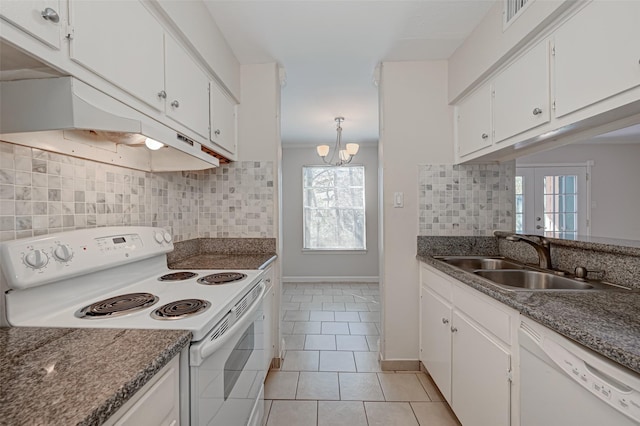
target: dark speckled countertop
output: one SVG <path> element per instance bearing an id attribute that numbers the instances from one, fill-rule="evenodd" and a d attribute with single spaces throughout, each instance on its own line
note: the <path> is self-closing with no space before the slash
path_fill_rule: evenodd
<path id="1" fill-rule="evenodd" d="M 100 425 L 116 412 L 133 394 L 143 386 L 190 342 L 191 333 L 187 331 L 169 330 L 66 329 L 58 328 L 13 328 L 0 328 L 0 425 Z"/>
<path id="2" fill-rule="evenodd" d="M 504 290 L 487 282 L 481 278 L 426 255 L 418 255 L 417 259 L 445 273 L 479 291 L 517 310 L 524 315 L 616 362 L 640 374 L 640 291 L 622 289 L 595 291 L 568 292 L 564 291 L 552 292 L 514 291 Z"/>
<path id="3" fill-rule="evenodd" d="M 174 269 L 186 269 L 190 270 L 197 269 L 236 269 L 240 270 L 245 269 L 264 269 L 277 257 L 272 254 L 220 254 L 206 253 L 192 256 L 182 260 L 169 264 L 169 268 Z"/>

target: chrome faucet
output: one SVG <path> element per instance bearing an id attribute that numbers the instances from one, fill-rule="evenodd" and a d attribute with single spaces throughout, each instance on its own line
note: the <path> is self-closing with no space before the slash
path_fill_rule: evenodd
<path id="1" fill-rule="evenodd" d="M 513 234 L 506 237 L 505 239 L 511 241 L 522 241 L 527 243 L 534 247 L 538 255 L 539 259 L 539 267 L 548 270 L 552 269 L 551 257 L 550 248 L 551 246 L 548 240 L 541 236 L 533 235 L 533 236 L 517 234 Z M 534 237 L 538 239 L 538 241 L 532 239 L 531 237 Z"/>

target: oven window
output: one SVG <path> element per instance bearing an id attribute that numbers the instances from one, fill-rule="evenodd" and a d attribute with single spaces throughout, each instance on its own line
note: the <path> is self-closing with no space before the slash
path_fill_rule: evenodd
<path id="1" fill-rule="evenodd" d="M 254 349 L 255 336 L 254 335 L 254 325 L 252 322 L 234 348 L 225 364 L 224 373 L 224 400 L 226 401 L 230 395 L 234 387 Z"/>

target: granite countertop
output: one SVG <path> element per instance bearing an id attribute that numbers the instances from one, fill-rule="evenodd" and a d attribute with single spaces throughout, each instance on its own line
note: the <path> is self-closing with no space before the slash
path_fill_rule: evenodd
<path id="1" fill-rule="evenodd" d="M 133 394 L 143 386 L 190 342 L 191 333 L 187 331 L 171 330 L 70 329 L 56 328 L 32 328 L 13 327 L 0 329 L 0 424 L 15 425 L 100 425 L 116 412 Z"/>
<path id="2" fill-rule="evenodd" d="M 232 254 L 206 253 L 204 254 L 197 254 L 175 262 L 169 263 L 169 269 L 236 269 L 240 270 L 245 269 L 264 269 L 277 258 L 274 254 L 257 254 L 253 253 L 243 254 Z"/>
<path id="3" fill-rule="evenodd" d="M 427 255 L 418 255 L 417 259 L 445 273 L 479 291 L 517 310 L 524 315 L 616 362 L 640 374 L 640 290 L 619 289 L 572 292 L 562 291 L 555 292 L 515 291 L 504 290 L 487 282 L 483 279 Z"/>

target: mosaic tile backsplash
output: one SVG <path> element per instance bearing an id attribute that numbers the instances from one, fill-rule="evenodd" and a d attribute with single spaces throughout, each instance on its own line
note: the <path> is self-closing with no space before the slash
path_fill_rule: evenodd
<path id="1" fill-rule="evenodd" d="M 159 226 L 168 229 L 177 241 L 201 237 L 274 237 L 274 208 L 273 163 L 248 161 L 232 163 L 215 169 L 191 172 L 144 172 L 53 153 L 0 141 L 0 241 L 89 227 L 123 225 Z"/>
<path id="2" fill-rule="evenodd" d="M 419 165 L 419 235 L 444 236 L 492 236 L 494 230 L 512 230 L 514 225 L 513 221 L 515 172 L 515 161 L 492 165 Z"/>

